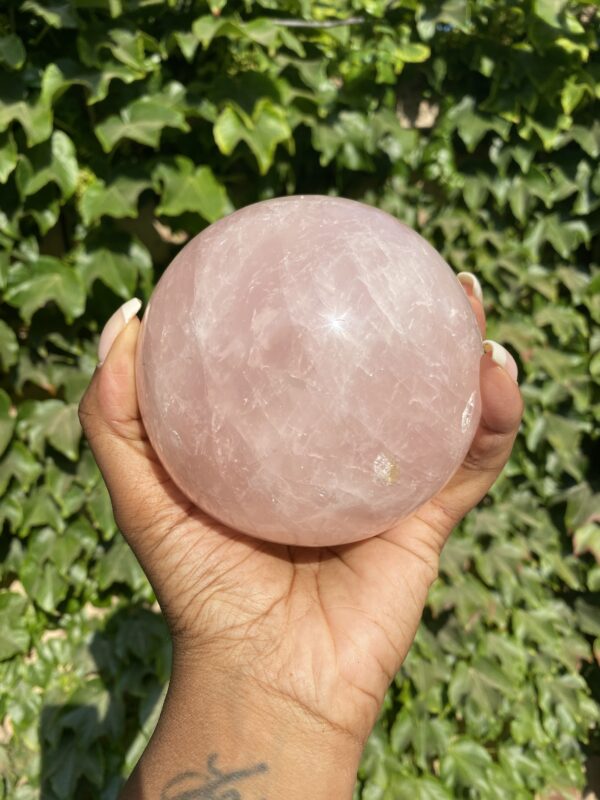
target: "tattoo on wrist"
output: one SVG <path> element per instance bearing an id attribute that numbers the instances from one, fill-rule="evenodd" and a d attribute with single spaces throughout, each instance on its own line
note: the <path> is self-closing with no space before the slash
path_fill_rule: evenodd
<path id="1" fill-rule="evenodd" d="M 208 756 L 207 763 L 207 774 L 191 771 L 184 772 L 177 775 L 166 784 L 162 791 L 160 800 L 244 800 L 243 796 L 234 785 L 258 775 L 268 772 L 268 764 L 261 762 L 247 768 L 224 772 L 216 766 L 218 754 L 213 753 Z"/>

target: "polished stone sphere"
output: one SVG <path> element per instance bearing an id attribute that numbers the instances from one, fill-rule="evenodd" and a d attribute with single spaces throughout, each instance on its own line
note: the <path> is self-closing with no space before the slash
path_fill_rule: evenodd
<path id="1" fill-rule="evenodd" d="M 137 391 L 143 420 L 156 454 L 177 486 L 202 510 L 236 530 L 279 543 L 317 546 L 350 543 L 382 532 L 417 509 L 443 487 L 466 456 L 480 417 L 479 372 L 483 345 L 474 314 L 459 281 L 441 256 L 418 234 L 385 212 L 350 200 L 320 196 L 296 196 L 265 201 L 239 210 L 210 226 L 186 245 L 161 277 L 144 314 L 136 358 Z"/>

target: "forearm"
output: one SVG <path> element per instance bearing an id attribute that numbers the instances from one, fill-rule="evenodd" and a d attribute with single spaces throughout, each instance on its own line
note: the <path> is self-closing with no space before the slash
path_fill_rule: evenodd
<path id="1" fill-rule="evenodd" d="M 362 744 L 345 732 L 332 729 L 326 722 L 311 717 L 288 700 L 210 668 L 199 670 L 175 664 L 169 689 L 156 731 L 121 795 L 120 800 L 217 800 L 223 797 L 245 800 L 332 800 L 349 800 L 352 796 Z"/>

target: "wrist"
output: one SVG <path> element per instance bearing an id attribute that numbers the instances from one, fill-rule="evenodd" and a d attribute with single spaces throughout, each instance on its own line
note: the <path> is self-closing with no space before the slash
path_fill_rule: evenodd
<path id="1" fill-rule="evenodd" d="M 363 745 L 360 739 L 313 714 L 291 698 L 287 698 L 228 667 L 191 661 L 175 654 L 169 689 L 156 731 L 122 799 L 132 800 L 151 790 L 171 800 L 204 790 L 210 783 L 223 788 L 237 789 L 244 800 L 258 798 L 297 800 L 351 799 Z"/>

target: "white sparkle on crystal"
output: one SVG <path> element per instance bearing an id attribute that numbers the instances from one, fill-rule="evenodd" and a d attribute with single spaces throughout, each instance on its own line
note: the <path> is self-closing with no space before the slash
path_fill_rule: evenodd
<path id="1" fill-rule="evenodd" d="M 475 407 L 476 401 L 476 392 L 473 392 L 470 396 L 467 402 L 462 414 L 461 425 L 461 430 L 464 434 L 469 427 L 472 419 Z"/>
<path id="2" fill-rule="evenodd" d="M 346 329 L 346 319 L 348 312 L 339 313 L 337 312 L 333 312 L 328 314 L 322 314 L 321 317 L 324 321 L 323 327 L 332 333 L 343 334 Z"/>

